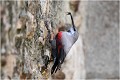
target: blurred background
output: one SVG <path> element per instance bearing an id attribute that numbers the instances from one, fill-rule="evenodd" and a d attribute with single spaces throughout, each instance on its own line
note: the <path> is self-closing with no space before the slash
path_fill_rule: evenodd
<path id="1" fill-rule="evenodd" d="M 78 0 L 80 1 L 72 0 L 67 0 L 63 1 L 61 0 L 57 1 L 55 0 L 21 1 L 11 1 L 8 0 L 4 1 L 0 1 L 0 26 L 1 34 L 0 32 L 1 48 L 0 50 L 1 54 L 0 62 L 1 64 L 0 68 L 1 72 L 1 79 L 38 79 L 73 79 L 71 80 L 82 79 L 118 79 L 120 78 L 119 71 L 119 33 L 119 15 L 120 13 L 119 0 L 102 1 L 100 0 Z M 49 43 L 49 36 L 48 38 L 49 33 L 48 29 L 51 31 L 55 32 L 60 23 L 67 23 L 71 24 L 71 20 L 69 16 L 65 16 L 68 11 L 72 13 L 74 20 L 75 24 L 80 35 L 77 41 L 72 47 L 63 64 L 58 72 L 51 76 L 50 72 L 53 62 L 49 63 L 47 69 L 44 69 L 45 61 L 46 61 L 45 56 L 47 55 L 50 59 L 51 51 L 51 47 Z"/>

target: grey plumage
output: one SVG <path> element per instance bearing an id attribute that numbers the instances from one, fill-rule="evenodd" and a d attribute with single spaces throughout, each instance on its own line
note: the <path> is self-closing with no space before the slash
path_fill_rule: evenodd
<path id="1" fill-rule="evenodd" d="M 77 40 L 79 35 L 77 31 L 74 31 L 72 27 L 71 27 L 69 32 L 62 32 L 62 44 L 65 52 L 67 55 L 69 51 L 72 46 Z"/>

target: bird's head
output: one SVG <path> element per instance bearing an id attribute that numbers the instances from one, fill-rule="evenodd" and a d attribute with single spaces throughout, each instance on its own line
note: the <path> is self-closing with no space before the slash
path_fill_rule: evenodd
<path id="1" fill-rule="evenodd" d="M 71 15 L 71 12 L 66 12 L 67 15 Z"/>

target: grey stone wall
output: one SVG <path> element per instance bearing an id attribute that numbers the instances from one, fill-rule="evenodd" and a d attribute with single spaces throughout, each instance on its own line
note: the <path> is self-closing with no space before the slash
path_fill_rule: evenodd
<path id="1" fill-rule="evenodd" d="M 119 9 L 119 2 L 117 1 L 88 1 L 87 3 L 86 14 L 86 32 L 85 32 L 83 41 L 84 41 L 85 58 L 86 70 L 86 78 L 89 79 L 96 79 L 94 78 L 101 79 L 107 79 L 111 78 L 113 79 L 120 78 L 119 75 Z"/>
<path id="2" fill-rule="evenodd" d="M 1 56 L 0 61 L 1 59 L 0 74 L 2 79 L 45 79 L 49 78 L 50 79 L 54 78 L 61 79 L 67 78 L 72 79 L 80 79 L 80 78 L 84 79 L 85 77 L 88 79 L 115 79 L 120 78 L 119 71 L 119 7 L 119 2 L 117 1 L 89 1 L 91 0 L 86 1 L 82 0 L 78 3 L 80 4 L 77 12 L 72 11 L 69 4 L 70 4 L 69 1 L 54 1 L 52 2 L 48 0 L 40 0 L 38 1 L 1 1 L 0 9 L 1 15 L 0 17 L 1 21 L 1 28 L 0 26 L 1 31 L 0 36 L 1 34 L 1 47 L 0 52 L 1 50 Z M 79 31 L 80 35 L 80 37 L 71 50 L 70 53 L 66 59 L 67 59 L 63 65 L 62 68 L 58 74 L 55 74 L 58 76 L 51 77 L 50 73 L 51 65 L 49 65 L 47 70 L 42 70 L 42 68 L 44 64 L 42 57 L 43 53 L 44 54 L 50 55 L 50 48 L 47 40 L 46 39 L 48 33 L 44 22 L 47 21 L 48 25 L 51 30 L 55 30 L 56 27 L 58 27 L 58 23 L 61 21 L 65 23 L 71 23 L 70 19 L 71 18 L 66 16 L 65 12 L 66 12 L 69 11 L 74 15 L 75 26 L 76 25 Z M 76 2 L 72 5 L 73 2 L 71 2 L 72 7 L 76 7 Z M 84 52 L 83 50 L 84 47 Z M 85 63 L 84 61 L 85 58 Z"/>

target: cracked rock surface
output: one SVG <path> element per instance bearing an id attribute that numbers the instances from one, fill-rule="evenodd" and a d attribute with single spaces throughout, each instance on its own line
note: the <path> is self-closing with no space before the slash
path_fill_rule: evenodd
<path id="1" fill-rule="evenodd" d="M 1 56 L 0 60 L 1 64 L 0 68 L 1 72 L 0 74 L 2 80 L 10 79 L 14 79 L 18 80 L 23 79 L 50 79 L 48 80 L 55 79 L 64 79 L 68 80 L 68 79 L 72 80 L 81 79 L 120 79 L 119 72 L 119 17 L 119 1 L 95 1 L 85 0 L 87 1 L 81 0 L 77 1 L 71 0 L 64 1 L 48 0 L 37 0 L 33 1 L 0 1 L 0 9 L 1 17 L 0 15 L 1 23 L 0 29 L 1 31 L 0 35 L 1 43 L 1 47 L 0 51 Z M 54 62 L 50 62 L 46 67 L 45 65 L 47 56 L 51 57 L 51 46 L 49 42 L 51 32 L 57 33 L 57 27 L 68 24 L 71 24 L 71 18 L 65 15 L 68 11 L 72 13 L 76 27 L 80 34 L 78 39 L 72 47 L 64 62 L 59 70 L 53 75 L 50 74 L 51 68 Z M 66 27 L 71 26 L 67 25 Z"/>

